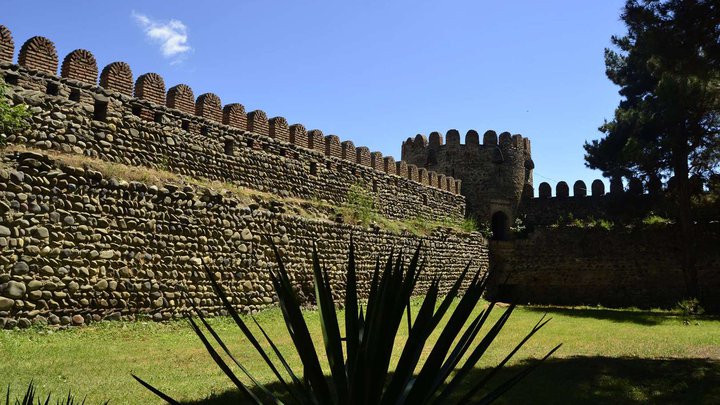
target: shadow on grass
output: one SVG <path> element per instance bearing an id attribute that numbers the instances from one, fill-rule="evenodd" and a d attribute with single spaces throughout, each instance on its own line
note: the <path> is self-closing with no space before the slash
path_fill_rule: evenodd
<path id="1" fill-rule="evenodd" d="M 568 308 L 547 306 L 526 306 L 522 308 L 531 311 L 552 314 L 556 314 L 570 317 L 589 318 L 612 321 L 618 323 L 633 323 L 641 325 L 650 326 L 661 324 L 669 319 L 675 319 L 679 322 L 682 322 L 682 316 L 676 313 L 655 311 L 641 310 L 604 309 L 586 308 L 578 308 L 572 307 Z M 706 316 L 693 316 L 691 320 L 716 320 L 720 319 L 719 317 L 710 315 Z"/>
<path id="2" fill-rule="evenodd" d="M 649 359 L 594 357 L 572 357 L 561 359 L 551 359 L 527 377 L 504 396 L 497 400 L 494 404 L 649 404 L 720 404 L 720 362 L 702 359 Z M 236 392 L 229 391 L 205 400 L 182 402 L 187 405 L 210 405 L 246 403 Z M 520 371 L 525 365 L 520 364 L 505 368 L 494 380 L 499 383 Z M 467 381 L 479 381 L 490 369 L 476 369 Z M 272 390 L 278 389 L 278 385 L 272 384 L 268 387 Z"/>

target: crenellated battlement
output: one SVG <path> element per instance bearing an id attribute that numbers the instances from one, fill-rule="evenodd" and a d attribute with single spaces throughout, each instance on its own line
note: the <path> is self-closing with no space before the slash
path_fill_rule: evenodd
<path id="1" fill-rule="evenodd" d="M 113 62 L 103 68 L 99 81 L 100 87 L 109 92 L 150 102 L 144 106 L 136 106 L 137 115 L 148 121 L 154 120 L 157 113 L 162 111 L 162 106 L 190 115 L 233 127 L 320 152 L 324 154 L 385 172 L 380 152 L 373 152 L 378 163 L 374 165 L 368 148 L 363 146 L 354 147 L 352 151 L 342 147 L 352 145 L 351 141 L 341 141 L 337 135 L 325 135 L 318 128 L 306 132 L 301 124 L 288 125 L 284 117 L 269 118 L 263 110 L 256 110 L 246 113 L 243 104 L 234 103 L 222 106 L 219 96 L 208 92 L 195 98 L 193 91 L 188 84 L 178 84 L 167 90 L 164 79 L 158 73 L 146 73 L 137 77 L 133 85 L 133 74 L 129 64 L 122 62 Z M 54 79 L 58 68 L 58 56 L 53 42 L 46 38 L 37 36 L 25 42 L 19 52 L 17 65 L 35 73 L 43 73 Z M 60 78 L 70 80 L 58 82 L 72 88 L 73 81 L 91 85 L 98 83 L 98 64 L 91 52 L 79 48 L 67 55 L 63 61 Z M 11 63 L 14 52 L 14 41 L 8 28 L 0 25 L 0 63 Z M 452 188 L 423 183 L 418 179 L 410 179 L 432 187 L 455 193 L 455 183 Z M 30 81 L 20 81 L 18 86 L 36 89 Z M 197 126 L 190 126 L 191 132 L 201 133 Z M 296 129 L 295 134 L 290 134 L 292 126 Z"/>
<path id="2" fill-rule="evenodd" d="M 568 219 L 604 219 L 623 222 L 645 217 L 651 213 L 669 218 L 674 216 L 673 212 L 672 193 L 673 182 L 671 178 L 665 185 L 658 181 L 645 184 L 639 179 L 630 179 L 625 186 L 621 180 L 611 180 L 609 190 L 601 179 L 596 179 L 590 183 L 590 188 L 582 179 L 574 182 L 558 181 L 554 188 L 547 182 L 540 183 L 536 192 L 530 184 L 526 185 L 520 207 L 520 213 L 526 220 L 529 225 L 553 225 Z M 717 217 L 711 205 L 695 210 L 696 219 Z M 705 186 L 700 178 L 694 177 L 690 182 L 694 194 L 702 194 Z"/>
<path id="3" fill-rule="evenodd" d="M 12 141 L 37 147 L 58 149 L 141 165 L 156 166 L 169 164 L 172 170 L 189 174 L 234 181 L 246 186 L 306 198 L 343 199 L 349 187 L 358 182 L 366 183 L 390 211 L 401 209 L 408 212 L 387 214 L 394 217 L 415 216 L 437 217 L 441 215 L 461 216 L 464 211 L 464 199 L 459 194 L 461 182 L 449 176 L 409 169 L 393 158 L 341 139 L 335 135 L 324 135 L 320 129 L 307 130 L 302 124 L 289 124 L 284 117 L 270 117 L 262 110 L 247 111 L 240 103 L 223 104 L 217 94 L 207 93 L 196 96 L 188 84 L 179 84 L 168 88 L 162 76 L 156 73 L 144 73 L 136 77 L 126 62 L 112 62 L 100 70 L 93 53 L 81 49 L 73 51 L 64 58 L 58 77 L 59 59 L 54 44 L 48 38 L 34 37 L 25 42 L 17 54 L 18 65 L 11 62 L 16 49 L 11 33 L 6 27 L 0 25 L 0 73 L 17 99 L 36 108 L 60 111 L 69 119 L 74 119 L 91 133 L 111 133 L 103 139 L 87 137 L 72 144 L 61 141 L 70 133 L 70 139 L 77 139 L 78 128 L 71 123 L 57 131 L 62 134 L 50 134 L 42 128 L 42 121 L 34 122 L 28 133 Z M 266 164 L 260 168 L 243 168 L 250 154 Z M 295 178 L 288 175 L 289 167 L 296 169 Z M 207 167 L 189 169 L 198 163 Z M 328 187 L 328 182 L 337 183 L 337 188 Z M 397 199 L 406 201 L 396 205 Z"/>
<path id="4" fill-rule="evenodd" d="M 525 185 L 532 185 L 532 171 L 535 165 L 532 161 L 530 140 L 520 135 L 503 132 L 498 135 L 495 131 L 489 130 L 483 133 L 482 140 L 478 131 L 469 129 L 462 144 L 459 130 L 451 129 L 446 132 L 445 137 L 438 132 L 431 132 L 427 137 L 421 134 L 408 138 L 402 145 L 402 160 L 408 163 L 408 167 L 414 166 L 458 179 L 462 182 L 463 188 L 459 189 L 466 198 L 468 214 L 482 221 L 489 221 L 493 215 L 500 211 L 509 222 L 514 216 Z M 428 180 L 431 184 L 435 180 Z"/>
<path id="5" fill-rule="evenodd" d="M 454 148 L 461 148 L 469 152 L 479 147 L 496 149 L 497 147 L 504 148 L 514 148 L 530 154 L 530 140 L 518 134 L 513 135 L 508 132 L 502 132 L 499 136 L 494 130 L 488 130 L 483 135 L 481 144 L 479 134 L 476 130 L 469 130 L 465 136 L 465 142 L 461 144 L 460 137 L 460 133 L 455 128 L 447 131 L 445 138 L 437 131 L 431 132 L 427 138 L 424 134 L 419 134 L 414 137 L 408 137 L 402 144 L 403 156 L 405 153 L 412 154 L 421 151 L 436 150 L 443 147 Z"/>
<path id="6" fill-rule="evenodd" d="M 594 179 L 589 189 L 585 182 L 581 180 L 573 181 L 572 192 L 572 197 L 570 194 L 570 187 L 568 182 L 560 181 L 556 183 L 554 196 L 552 186 L 547 182 L 543 182 L 539 184 L 537 197 L 531 184 L 526 184 L 523 194 L 523 199 L 532 199 L 600 197 L 610 195 L 619 196 L 628 195 L 632 196 L 649 195 L 659 195 L 672 188 L 674 179 L 670 178 L 666 184 L 662 184 L 659 180 L 645 185 L 640 179 L 632 178 L 627 182 L 627 186 L 619 179 L 611 179 L 609 189 L 606 193 L 606 186 L 602 179 Z M 701 194 L 705 187 L 702 178 L 694 175 L 690 180 L 690 184 L 693 194 Z M 708 186 L 712 187 L 711 183 Z"/>

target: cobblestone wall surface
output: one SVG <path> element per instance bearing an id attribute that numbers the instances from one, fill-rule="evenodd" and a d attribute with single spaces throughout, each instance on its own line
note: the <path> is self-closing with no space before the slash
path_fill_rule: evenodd
<path id="1" fill-rule="evenodd" d="M 677 235 L 672 226 L 656 226 L 632 230 L 609 230 L 568 227 L 539 227 L 526 238 L 508 242 L 492 242 L 493 280 L 493 293 L 516 299 L 520 303 L 564 305 L 599 305 L 611 307 L 671 308 L 685 296 Z M 717 292 L 720 287 L 720 228 L 717 222 L 697 227 L 695 243 L 699 283 L 705 304 L 720 311 L 720 300 Z"/>
<path id="2" fill-rule="evenodd" d="M 408 254 L 421 242 L 428 271 L 418 287 L 420 293 L 432 277 L 441 272 L 445 289 L 469 262 L 485 271 L 488 266 L 487 244 L 479 234 L 456 234 L 443 231 L 422 237 L 305 218 L 286 213 L 281 202 L 244 204 L 231 195 L 221 195 L 208 189 L 169 185 L 161 187 L 109 178 L 93 170 L 60 165 L 39 153 L 17 152 L 6 156 L 0 171 L 0 326 L 7 328 L 17 326 L 26 327 L 36 321 L 65 325 L 78 325 L 103 319 L 132 319 L 142 314 L 157 320 L 176 318 L 185 306 L 183 293 L 210 314 L 223 313 L 204 276 L 196 273 L 203 259 L 232 294 L 233 301 L 242 311 L 251 312 L 271 305 L 275 300 L 267 270 L 276 263 L 269 244 L 270 238 L 277 243 L 288 267 L 297 292 L 305 301 L 311 298 L 311 254 L 313 242 L 317 244 L 323 262 L 329 269 L 338 298 L 342 297 L 346 257 L 351 234 L 357 244 L 361 286 L 365 292 L 369 275 L 378 255 L 386 255 L 392 247 Z"/>
<path id="3" fill-rule="evenodd" d="M 159 167 L 190 176 L 233 182 L 239 185 L 283 196 L 324 200 L 337 204 L 344 203 L 351 186 L 360 184 L 373 194 L 378 210 L 389 218 L 463 219 L 466 199 L 460 194 L 460 183 L 451 177 L 428 172 L 423 178 L 417 171 L 407 171 L 392 158 L 332 135 L 325 136 L 318 128 L 309 130 L 300 124 L 289 125 L 284 117 L 268 117 L 263 110 L 245 111 L 243 104 L 233 103 L 223 106 L 219 97 L 211 92 L 195 96 L 189 86 L 180 83 L 166 90 L 165 80 L 156 73 L 140 74 L 134 82 L 130 65 L 123 62 L 110 63 L 99 72 L 97 61 L 90 51 L 82 49 L 73 50 L 64 59 L 58 76 L 59 58 L 53 41 L 39 36 L 30 38 L 20 47 L 16 65 L 11 62 L 16 48 L 10 30 L 0 24 L 0 76 L 9 87 L 8 93 L 13 102 L 30 105 L 33 115 L 32 126 L 21 134 L 8 134 L 8 142 L 29 144 L 40 148 L 70 151 L 128 164 Z"/>

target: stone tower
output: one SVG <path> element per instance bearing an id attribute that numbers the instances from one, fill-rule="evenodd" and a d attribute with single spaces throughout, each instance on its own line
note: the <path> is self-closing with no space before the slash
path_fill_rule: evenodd
<path id="1" fill-rule="evenodd" d="M 534 167 L 531 157 L 530 140 L 519 135 L 515 135 L 505 132 L 498 136 L 494 131 L 486 131 L 480 144 L 479 133 L 471 129 L 465 136 L 465 143 L 461 144 L 459 131 L 452 129 L 447 132 L 445 142 L 438 132 L 431 133 L 428 140 L 422 135 L 407 139 L 402 146 L 402 161 L 462 180 L 461 192 L 466 198 L 466 216 L 475 218 L 481 222 L 490 221 L 493 225 L 493 230 L 500 232 L 514 220 L 520 200 L 524 192 L 532 192 L 532 171 Z"/>

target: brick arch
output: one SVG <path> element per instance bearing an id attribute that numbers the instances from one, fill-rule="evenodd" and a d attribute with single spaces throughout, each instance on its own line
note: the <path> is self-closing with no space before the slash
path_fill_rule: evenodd
<path id="1" fill-rule="evenodd" d="M 396 162 L 393 156 L 387 156 L 383 158 L 383 170 L 385 173 L 392 174 L 397 174 L 396 171 Z"/>
<path id="2" fill-rule="evenodd" d="M 578 197 L 582 197 L 587 196 L 587 189 L 586 184 L 583 180 L 579 180 L 574 183 L 573 188 L 573 196 Z"/>
<path id="3" fill-rule="evenodd" d="M 193 91 L 187 84 L 179 84 L 170 88 L 167 93 L 166 102 L 167 107 L 176 109 L 188 114 L 195 114 L 195 99 Z"/>
<path id="4" fill-rule="evenodd" d="M 401 160 L 402 161 L 397 161 L 395 162 L 396 166 L 396 169 L 395 174 L 404 178 L 408 178 L 409 176 L 409 171 L 408 166 L 406 162 Z"/>
<path id="5" fill-rule="evenodd" d="M 65 58 L 60 69 L 60 76 L 69 79 L 77 80 L 83 82 L 93 84 L 97 83 L 98 71 L 97 62 L 94 55 L 89 51 L 85 49 L 76 49 L 65 56 Z"/>
<path id="6" fill-rule="evenodd" d="M 479 135 L 477 131 L 471 129 L 466 133 L 465 140 L 465 144 L 468 145 L 479 145 Z"/>
<path id="7" fill-rule="evenodd" d="M 247 113 L 247 130 L 262 135 L 269 136 L 269 131 L 267 115 L 264 111 L 260 110 L 255 110 Z"/>
<path id="8" fill-rule="evenodd" d="M 408 164 L 407 167 L 407 179 L 415 181 L 419 181 L 418 172 L 418 168 L 416 165 L 412 164 Z"/>
<path id="9" fill-rule="evenodd" d="M 421 134 L 417 134 L 414 139 L 414 145 L 417 147 L 425 147 L 428 145 L 428 141 L 426 137 L 425 136 Z"/>
<path id="10" fill-rule="evenodd" d="M 369 147 L 361 146 L 360 147 L 356 147 L 356 163 L 365 166 L 371 166 L 371 159 Z"/>
<path id="11" fill-rule="evenodd" d="M 325 138 L 325 148 L 324 152 L 326 156 L 331 156 L 339 158 L 342 158 L 342 152 L 340 138 L 336 135 L 326 135 Z"/>
<path id="12" fill-rule="evenodd" d="M 318 129 L 313 129 L 307 132 L 308 144 L 308 148 L 319 152 L 323 154 L 325 149 L 324 142 L 325 144 L 324 136 L 323 132 Z"/>
<path id="13" fill-rule="evenodd" d="M 496 132 L 492 130 L 489 130 L 484 133 L 483 138 L 483 145 L 489 145 L 493 146 L 498 144 L 498 137 Z"/>
<path id="14" fill-rule="evenodd" d="M 512 135 L 508 132 L 502 132 L 498 137 L 498 143 L 502 146 L 510 146 L 511 144 Z"/>
<path id="15" fill-rule="evenodd" d="M 450 176 L 446 176 L 445 182 L 446 180 L 445 189 L 448 191 L 452 193 L 456 193 L 456 182 L 454 178 Z"/>
<path id="16" fill-rule="evenodd" d="M 52 41 L 44 37 L 39 36 L 35 36 L 26 41 L 21 48 L 18 59 L 18 64 L 28 69 L 42 72 L 53 75 L 57 75 L 58 63 L 58 58 L 56 49 Z"/>
<path id="17" fill-rule="evenodd" d="M 539 186 L 539 193 L 538 197 L 541 198 L 550 198 L 552 195 L 552 189 L 550 184 L 546 182 L 542 182 Z"/>
<path id="18" fill-rule="evenodd" d="M 268 120 L 269 130 L 270 136 L 274 139 L 279 140 L 285 142 L 290 142 L 289 128 L 287 120 L 283 117 L 277 116 L 279 117 L 274 117 Z"/>
<path id="19" fill-rule="evenodd" d="M 429 134 L 429 138 L 428 143 L 430 147 L 437 147 L 443 144 L 443 139 L 442 135 L 438 132 L 434 131 Z"/>
<path id="20" fill-rule="evenodd" d="M 166 96 L 164 79 L 159 75 L 155 73 L 146 73 L 140 76 L 139 76 L 135 83 L 134 94 L 135 97 L 161 105 L 165 105 L 165 96 Z"/>
<path id="21" fill-rule="evenodd" d="M 15 49 L 14 40 L 12 36 L 11 31 L 6 27 L 0 24 L 0 62 L 5 62 L 12 63 L 14 55 Z"/>
<path id="22" fill-rule="evenodd" d="M 127 96 L 132 96 L 133 92 L 133 75 L 130 66 L 124 62 L 119 61 L 108 64 L 104 67 L 100 75 L 100 86 L 108 90 L 116 91 Z"/>
<path id="23" fill-rule="evenodd" d="M 305 148 L 309 147 L 308 146 L 307 129 L 301 124 L 294 124 L 289 127 L 290 138 L 290 142 L 295 145 Z"/>
<path id="24" fill-rule="evenodd" d="M 245 108 L 242 104 L 236 103 L 232 103 L 227 105 L 223 109 L 223 124 L 243 130 L 247 130 L 247 121 Z"/>
<path id="25" fill-rule="evenodd" d="M 460 132 L 455 129 L 451 129 L 446 132 L 446 137 L 445 141 L 447 145 L 459 145 L 460 143 Z"/>
<path id="26" fill-rule="evenodd" d="M 204 93 L 198 97 L 195 103 L 195 111 L 196 115 L 218 122 L 222 122 L 223 117 L 221 100 L 215 93 Z"/>
<path id="27" fill-rule="evenodd" d="M 349 140 L 341 142 L 341 158 L 348 161 L 355 162 L 356 158 L 356 150 L 353 142 Z"/>
<path id="28" fill-rule="evenodd" d="M 569 188 L 568 184 L 564 181 L 561 181 L 556 184 L 556 197 L 559 197 L 564 198 L 569 197 Z"/>
<path id="29" fill-rule="evenodd" d="M 592 195 L 595 196 L 601 196 L 605 194 L 605 185 L 603 181 L 598 179 L 597 179 L 592 182 L 591 187 Z"/>
<path id="30" fill-rule="evenodd" d="M 382 153 L 378 151 L 375 151 L 370 153 L 370 166 L 374 169 L 379 171 L 383 171 L 383 157 Z"/>

